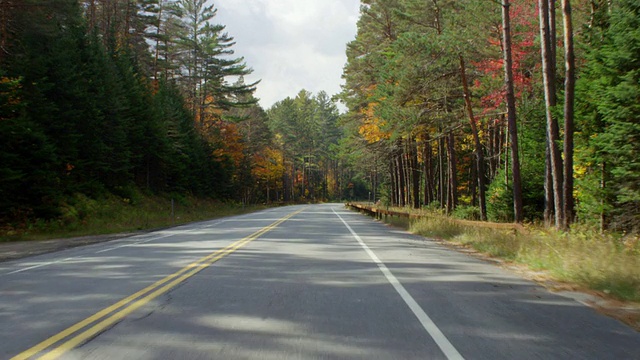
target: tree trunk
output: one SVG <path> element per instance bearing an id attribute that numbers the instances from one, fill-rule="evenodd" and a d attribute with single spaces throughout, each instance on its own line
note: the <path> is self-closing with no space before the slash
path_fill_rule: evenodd
<path id="1" fill-rule="evenodd" d="M 429 205 L 433 200 L 433 182 L 432 159 L 432 151 L 429 136 L 428 138 L 428 134 L 425 141 L 423 157 L 424 171 L 424 180 L 425 178 L 424 187 L 424 204 Z"/>
<path id="2" fill-rule="evenodd" d="M 510 182 L 509 179 L 510 175 L 509 170 L 509 154 L 507 149 L 509 148 L 509 143 L 510 145 L 509 138 L 510 133 L 509 130 L 509 125 L 510 124 L 506 123 L 506 128 L 505 130 L 503 142 L 505 150 L 504 162 L 505 172 L 504 170 L 505 176 L 505 185 L 508 186 Z"/>
<path id="3" fill-rule="evenodd" d="M 510 24 L 510 5 L 509 0 L 504 0 L 502 6 L 503 33 L 504 51 L 504 65 L 506 94 L 507 110 L 510 140 L 511 142 L 512 167 L 514 214 L 514 221 L 520 224 L 523 220 L 523 213 L 522 190 L 518 146 L 518 142 L 516 120 L 516 112 L 513 75 L 512 62 L 511 35 Z"/>
<path id="4" fill-rule="evenodd" d="M 562 0 L 564 36 L 565 62 L 565 91 L 564 114 L 564 171 L 563 175 L 564 179 L 563 189 L 564 209 L 563 207 L 564 220 L 561 225 L 563 229 L 567 230 L 572 222 L 573 218 L 574 203 L 573 198 L 573 161 L 574 113 L 575 81 L 575 59 L 573 37 L 572 14 L 570 0 Z"/>
<path id="5" fill-rule="evenodd" d="M 485 183 L 484 158 L 483 152 L 478 133 L 477 124 L 472 108 L 471 97 L 468 85 L 466 74 L 465 64 L 463 56 L 459 55 L 462 82 L 465 101 L 470 124 L 475 145 L 475 151 L 477 175 L 478 195 L 479 205 L 481 213 L 481 220 L 486 221 L 487 217 L 486 208 Z"/>
<path id="6" fill-rule="evenodd" d="M 440 203 L 440 207 L 444 208 L 446 204 L 447 193 L 445 189 L 444 172 L 444 159 L 445 153 L 444 136 L 441 136 L 438 140 L 438 160 L 439 176 L 438 181 L 439 179 L 438 194 L 438 200 Z"/>
<path id="7" fill-rule="evenodd" d="M 550 148 L 548 140 L 545 147 L 545 168 L 544 191 L 544 197 L 545 205 L 543 215 L 545 226 L 550 227 L 552 223 L 554 216 L 554 204 L 553 181 Z"/>
<path id="8" fill-rule="evenodd" d="M 452 130 L 451 132 L 450 130 L 447 142 L 448 146 L 448 156 L 449 164 L 448 162 L 449 175 L 447 203 L 447 213 L 451 214 L 456 207 L 457 203 L 457 165 L 455 153 L 455 138 Z"/>
<path id="9" fill-rule="evenodd" d="M 89 7 L 89 13 L 88 11 L 89 19 L 89 30 L 91 31 L 95 30 L 96 24 L 96 0 L 90 0 Z"/>
<path id="10" fill-rule="evenodd" d="M 398 175 L 398 184 L 399 190 L 398 188 L 399 201 L 398 205 L 403 208 L 406 204 L 405 199 L 406 188 L 405 187 L 406 182 L 405 179 L 403 162 L 402 158 L 402 154 L 396 156 L 397 167 Z"/>
<path id="11" fill-rule="evenodd" d="M 290 200 L 289 195 L 290 194 L 288 188 L 289 184 L 288 173 L 287 169 L 282 172 L 282 185 L 283 201 L 287 202 Z M 283 164 L 286 163 L 284 157 L 283 159 Z"/>
<path id="12" fill-rule="evenodd" d="M 394 161 L 390 161 L 389 164 L 389 168 L 391 184 L 391 193 L 389 197 L 390 205 L 394 207 L 397 203 L 396 198 L 397 190 L 397 186 L 396 173 L 394 165 Z"/>
<path id="13" fill-rule="evenodd" d="M 471 197 L 470 205 L 475 207 L 480 205 L 478 205 L 477 182 L 474 180 L 477 179 L 477 171 L 476 166 L 474 162 L 472 162 L 469 167 L 468 176 L 468 190 Z"/>
<path id="14" fill-rule="evenodd" d="M 410 158 L 410 154 L 408 148 L 409 146 L 407 141 L 404 146 L 405 150 L 403 151 L 402 158 L 404 172 L 405 186 L 405 206 L 410 206 L 412 203 L 411 180 Z"/>
<path id="15" fill-rule="evenodd" d="M 556 14 L 555 10 L 556 4 L 556 0 L 548 0 L 549 32 L 549 40 L 551 45 L 549 49 L 550 53 L 550 70 L 554 77 L 554 90 L 555 92 L 555 81 L 557 66 L 557 53 L 556 18 Z M 557 94 L 554 92 L 554 98 Z"/>
<path id="16" fill-rule="evenodd" d="M 499 168 L 501 163 L 500 159 L 501 153 L 501 130 L 500 123 L 495 119 L 488 127 L 489 145 L 489 182 L 491 182 L 495 177 Z"/>
<path id="17" fill-rule="evenodd" d="M 158 12 L 158 21 L 156 29 L 155 48 L 154 54 L 153 71 L 154 80 L 157 82 L 159 77 L 158 76 L 159 71 L 158 70 L 159 65 L 158 65 L 160 50 L 160 35 L 161 31 L 162 19 L 163 3 L 160 2 Z M 158 86 L 157 83 L 154 85 Z"/>
<path id="18" fill-rule="evenodd" d="M 555 70 L 554 56 L 555 52 L 555 44 L 553 41 L 555 35 L 551 33 L 551 29 L 556 27 L 551 24 L 551 13 L 554 13 L 553 5 L 550 5 L 550 0 L 539 0 L 539 16 L 541 40 L 541 53 L 543 80 L 544 88 L 547 130 L 547 146 L 549 150 L 549 170 L 551 177 L 551 188 L 545 191 L 545 199 L 548 203 L 550 207 L 553 202 L 553 212 L 555 215 L 555 223 L 558 228 L 564 221 L 563 211 L 562 176 L 562 160 L 559 147 L 559 132 L 557 120 L 553 115 L 552 110 L 556 105 Z M 550 215 L 550 209 L 545 209 L 545 215 Z M 544 179 L 547 186 L 548 179 Z M 552 188 L 553 194 L 550 193 Z"/>
<path id="19" fill-rule="evenodd" d="M 506 153 L 506 144 L 507 140 L 506 129 L 507 127 L 505 121 L 504 115 L 501 115 L 499 119 L 497 119 L 496 147 L 496 157 L 494 178 L 496 177 L 498 172 L 502 166 L 502 157 L 508 158 L 508 155 Z"/>
<path id="20" fill-rule="evenodd" d="M 410 144 L 411 154 L 411 168 L 412 176 L 413 208 L 418 209 L 420 208 L 420 172 L 418 166 L 418 162 L 417 145 L 415 140 L 412 140 Z"/>

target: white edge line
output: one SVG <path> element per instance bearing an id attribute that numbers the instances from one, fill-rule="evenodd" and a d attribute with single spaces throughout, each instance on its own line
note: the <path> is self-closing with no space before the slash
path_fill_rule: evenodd
<path id="1" fill-rule="evenodd" d="M 74 257 L 71 257 L 67 258 L 54 261 L 31 266 L 24 268 L 16 270 L 3 274 L 1 275 L 9 275 L 26 271 L 46 266 L 70 260 L 76 258 Z"/>
<path id="2" fill-rule="evenodd" d="M 95 252 L 95 254 L 103 253 L 125 247 L 129 247 L 134 246 L 139 244 L 143 244 L 149 242 L 165 238 L 176 235 L 174 234 L 168 234 L 156 237 L 152 237 L 152 238 L 125 244 L 105 249 L 100 250 Z"/>
<path id="3" fill-rule="evenodd" d="M 365 251 L 377 265 L 383 274 L 405 302 L 410 309 L 418 319 L 421 324 L 436 343 L 440 349 L 448 359 L 464 360 L 462 356 L 441 331 L 427 314 L 386 266 L 364 242 L 359 236 L 339 214 L 333 208 L 332 211 L 341 221 Z"/>

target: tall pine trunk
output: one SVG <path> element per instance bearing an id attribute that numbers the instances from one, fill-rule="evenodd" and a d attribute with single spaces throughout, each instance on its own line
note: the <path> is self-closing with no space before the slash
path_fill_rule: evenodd
<path id="1" fill-rule="evenodd" d="M 447 208 L 447 213 L 451 214 L 455 209 L 457 205 L 457 185 L 458 187 L 457 178 L 457 166 L 455 150 L 455 139 L 453 131 L 449 131 L 447 140 L 448 152 L 448 177 Z"/>
<path id="2" fill-rule="evenodd" d="M 520 223 L 523 221 L 523 212 L 522 189 L 520 167 L 517 130 L 516 121 L 516 106 L 515 101 L 512 56 L 512 47 L 510 23 L 510 5 L 509 0 L 503 0 L 502 7 L 504 64 L 507 110 L 508 128 L 511 147 L 512 162 L 511 167 L 512 168 L 514 217 L 515 222 Z"/>
<path id="3" fill-rule="evenodd" d="M 417 209 L 420 208 L 420 172 L 418 166 L 418 159 L 417 146 L 416 141 L 412 139 L 410 144 L 411 156 L 410 162 L 411 162 L 412 188 L 412 192 L 413 208 Z"/>
<path id="4" fill-rule="evenodd" d="M 549 139 L 549 128 L 555 121 L 555 128 L 557 134 L 557 121 L 553 116 L 551 110 L 556 104 L 555 75 L 555 7 L 554 0 L 539 0 L 539 23 L 541 38 L 541 57 L 543 72 L 543 80 L 545 100 L 547 139 L 545 150 L 545 180 L 544 187 L 545 201 L 544 218 L 545 224 L 550 225 L 555 212 L 553 173 L 553 169 L 551 159 L 551 149 Z"/>
<path id="5" fill-rule="evenodd" d="M 481 213 L 481 220 L 485 221 L 487 218 L 485 186 L 484 156 L 478 133 L 477 122 L 472 109 L 471 96 L 466 75 L 465 63 L 462 55 L 459 55 L 462 82 L 465 102 L 466 106 L 475 146 L 476 167 L 479 205 Z"/>
<path id="6" fill-rule="evenodd" d="M 562 160 L 559 147 L 559 129 L 557 120 L 551 111 L 556 105 L 555 68 L 555 42 L 554 44 L 555 35 L 551 33 L 555 26 L 551 24 L 556 19 L 550 14 L 554 12 L 554 5 L 548 0 L 539 0 L 539 16 L 541 40 L 541 54 L 546 113 L 547 149 L 548 155 L 546 161 L 545 196 L 547 207 L 545 210 L 545 217 L 551 215 L 550 207 L 553 203 L 553 212 L 555 216 L 555 225 L 559 228 L 564 221 L 562 183 L 563 185 Z"/>
<path id="7" fill-rule="evenodd" d="M 570 0 L 562 0 L 564 38 L 565 60 L 565 91 L 564 114 L 564 171 L 563 200 L 564 198 L 563 211 L 564 218 L 561 225 L 564 230 L 568 229 L 573 219 L 573 210 L 574 206 L 573 195 L 573 156 L 574 118 L 575 78 L 575 59 L 573 39 L 572 13 Z"/>
<path id="8" fill-rule="evenodd" d="M 444 209 L 446 204 L 447 195 L 445 181 L 445 175 L 444 173 L 445 169 L 444 160 L 445 152 L 444 135 L 441 135 L 438 141 L 438 167 L 439 171 L 438 178 L 438 200 L 440 203 L 440 207 Z"/>
<path id="9" fill-rule="evenodd" d="M 432 150 L 430 140 L 427 134 L 425 138 L 424 153 L 423 152 L 424 175 L 424 204 L 429 205 L 433 200 L 433 188 L 434 180 L 433 182 L 432 159 Z"/>
<path id="10" fill-rule="evenodd" d="M 401 153 L 396 156 L 397 169 L 398 177 L 398 201 L 399 199 L 398 206 L 403 207 L 406 205 L 405 200 L 405 196 L 406 192 L 405 187 L 406 182 L 405 181 L 405 172 L 403 164 L 402 155 L 401 149 L 400 151 Z"/>
<path id="11" fill-rule="evenodd" d="M 391 184 L 391 192 L 389 202 L 390 200 L 390 205 L 393 206 L 397 205 L 397 200 L 396 196 L 397 192 L 397 184 L 396 173 L 394 165 L 394 161 L 389 161 L 389 169 Z"/>

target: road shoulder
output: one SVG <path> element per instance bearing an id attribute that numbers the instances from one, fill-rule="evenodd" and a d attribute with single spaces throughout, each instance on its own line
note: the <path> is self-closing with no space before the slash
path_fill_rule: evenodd
<path id="1" fill-rule="evenodd" d="M 8 242 L 0 242 L 0 262 L 9 261 L 42 254 L 54 252 L 70 248 L 115 240 L 125 238 L 139 234 L 141 232 L 131 232 L 127 233 L 123 233 L 100 235 L 85 236 L 68 238 L 56 239 L 24 241 Z"/>

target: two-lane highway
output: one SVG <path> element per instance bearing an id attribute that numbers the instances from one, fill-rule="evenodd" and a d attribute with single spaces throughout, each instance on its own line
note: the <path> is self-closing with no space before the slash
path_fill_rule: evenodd
<path id="1" fill-rule="evenodd" d="M 143 235 L 0 264 L 0 358 L 177 359 L 567 359 L 640 359 L 640 334 L 614 320 L 494 266 L 345 210 L 341 203 L 277 208 L 245 215 L 192 224 Z"/>

